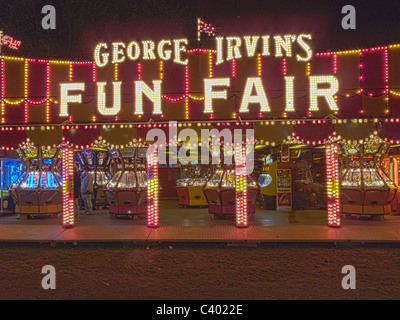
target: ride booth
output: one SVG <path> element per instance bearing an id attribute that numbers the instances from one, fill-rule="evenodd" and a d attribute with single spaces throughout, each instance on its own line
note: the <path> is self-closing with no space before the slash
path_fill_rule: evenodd
<path id="1" fill-rule="evenodd" d="M 383 159 L 380 166 L 385 175 L 393 182 L 395 186 L 399 187 L 399 182 L 400 182 L 399 178 L 400 154 L 400 145 L 396 143 L 391 145 L 387 154 Z M 391 204 L 391 209 L 393 214 L 400 214 L 400 194 L 399 189 L 395 195 L 393 200 Z"/>
<path id="2" fill-rule="evenodd" d="M 261 207 L 270 210 L 276 210 L 276 199 L 277 195 L 276 190 L 276 175 L 278 164 L 277 155 L 268 150 L 262 158 L 263 162 L 261 172 L 257 180 L 257 183 L 260 187 L 260 195 Z"/>
<path id="3" fill-rule="evenodd" d="M 14 213 L 15 209 L 15 203 L 13 199 L 9 190 L 11 186 L 18 178 L 22 174 L 23 166 L 21 162 L 18 158 L 18 154 L 14 149 L 13 151 L 9 150 L 0 150 L 0 170 L 1 174 L 0 187 L 0 214 L 7 213 Z"/>
<path id="4" fill-rule="evenodd" d="M 127 216 L 132 219 L 136 215 L 142 215 L 147 213 L 147 187 L 148 181 L 146 167 L 147 169 L 146 156 L 148 148 L 140 144 L 139 146 L 130 146 L 120 149 L 109 149 L 110 154 L 114 160 L 121 164 L 121 169 L 114 173 L 110 181 L 104 186 L 104 192 L 107 198 L 109 205 L 109 211 L 110 217 Z"/>
<path id="5" fill-rule="evenodd" d="M 207 201 L 209 213 L 214 217 L 235 216 L 238 220 L 238 210 L 246 216 L 245 223 L 247 226 L 247 215 L 255 214 L 260 188 L 252 175 L 246 173 L 246 146 L 234 146 L 225 144 L 221 149 L 222 158 L 235 156 L 231 165 L 224 161 L 219 165 L 215 165 L 213 172 L 203 188 L 204 195 Z"/>
<path id="6" fill-rule="evenodd" d="M 369 216 L 375 218 L 392 213 L 392 204 L 395 198 L 398 187 L 389 177 L 385 172 L 382 165 L 384 157 L 388 155 L 390 147 L 390 143 L 377 136 L 372 136 L 371 138 L 361 142 L 349 143 L 345 142 L 339 143 L 339 155 L 341 162 L 340 176 L 341 198 L 341 212 L 350 218 L 352 215 L 361 216 Z"/>
<path id="7" fill-rule="evenodd" d="M 293 201 L 293 208 L 299 210 L 326 209 L 327 200 L 326 193 L 326 171 L 325 150 L 325 146 L 310 146 L 302 144 L 289 147 L 290 159 L 293 183 L 292 187 Z"/>
<path id="8" fill-rule="evenodd" d="M 326 187 L 325 146 L 309 146 L 299 141 L 295 142 L 291 139 L 274 148 L 266 149 L 262 159 L 263 164 L 261 173 L 258 178 L 257 182 L 261 189 L 261 206 L 268 210 L 303 210 L 322 209 L 326 208 Z"/>
<path id="9" fill-rule="evenodd" d="M 62 187 L 62 179 L 60 169 L 62 155 L 60 148 L 52 148 L 46 149 L 37 147 L 28 142 L 21 146 L 17 151 L 23 164 L 23 171 L 16 181 L 11 185 L 10 190 L 11 195 L 15 203 L 15 212 L 22 218 L 30 218 L 36 215 L 56 215 L 62 212 L 62 198 L 63 194 Z"/>
<path id="10" fill-rule="evenodd" d="M 211 173 L 212 167 L 213 166 L 205 164 L 205 165 L 198 164 L 198 161 L 196 161 L 192 164 L 190 164 L 181 166 L 181 178 L 176 180 L 176 184 L 175 188 L 177 192 L 179 205 L 183 207 L 206 207 L 207 205 L 206 199 L 203 192 L 203 188 L 207 181 Z"/>
<path id="11" fill-rule="evenodd" d="M 108 207 L 108 203 L 105 195 L 103 189 L 108 182 L 111 178 L 110 166 L 111 164 L 111 156 L 108 150 L 106 145 L 97 143 L 99 144 L 95 144 L 88 149 L 82 150 L 75 150 L 75 154 L 78 160 L 79 166 L 79 170 L 82 171 L 85 167 L 89 167 L 89 172 L 93 177 L 93 191 L 92 200 L 94 209 L 104 209 Z"/>

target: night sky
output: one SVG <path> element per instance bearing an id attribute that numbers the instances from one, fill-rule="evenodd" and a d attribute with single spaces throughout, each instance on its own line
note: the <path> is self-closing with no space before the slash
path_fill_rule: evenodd
<path id="1" fill-rule="evenodd" d="M 298 33 L 311 33 L 313 37 L 312 43 L 314 51 L 340 50 L 400 43 L 400 4 L 399 0 L 372 1 L 282 0 L 278 1 L 264 0 L 238 0 L 234 1 L 204 0 L 199 1 L 181 0 L 62 0 L 41 1 L 37 0 L 0 0 L 1 7 L 0 16 L 0 27 L 5 33 L 22 41 L 21 49 L 17 52 L 3 47 L 1 53 L 34 58 L 77 60 L 93 60 L 93 51 L 96 44 L 101 41 L 157 40 L 163 38 L 174 38 L 183 37 L 189 39 L 192 47 L 196 45 L 196 18 L 200 17 L 217 28 L 217 35 L 250 35 Z M 343 30 L 340 22 L 344 16 L 341 12 L 342 6 L 352 4 L 356 8 L 357 30 Z M 40 9 L 47 4 L 52 4 L 57 10 L 56 30 L 42 30 L 41 21 L 44 16 Z"/>

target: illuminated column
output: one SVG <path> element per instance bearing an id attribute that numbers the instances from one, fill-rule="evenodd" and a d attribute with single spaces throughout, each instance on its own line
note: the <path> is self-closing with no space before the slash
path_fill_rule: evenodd
<path id="1" fill-rule="evenodd" d="M 158 191 L 159 187 L 158 180 L 158 151 L 155 147 L 153 151 L 150 147 L 147 154 L 147 174 L 148 178 L 147 193 L 147 227 L 158 227 L 159 221 L 159 210 Z"/>
<path id="2" fill-rule="evenodd" d="M 28 59 L 25 59 L 24 62 L 24 122 L 27 123 L 28 123 L 28 100 L 27 102 L 28 96 Z"/>
<path id="3" fill-rule="evenodd" d="M 327 192 L 328 222 L 328 226 L 333 227 L 340 227 L 341 222 L 340 217 L 340 210 L 339 177 L 338 149 L 337 142 L 333 142 L 326 145 L 326 159 L 327 181 Z"/>
<path id="4" fill-rule="evenodd" d="M 74 195 L 73 174 L 74 176 L 73 167 L 73 149 L 66 146 L 62 148 L 62 164 L 63 198 L 62 207 L 63 223 L 63 227 L 74 227 L 74 215 L 75 211 L 74 204 Z"/>
<path id="5" fill-rule="evenodd" d="M 398 186 L 399 182 L 398 165 L 398 160 L 395 158 L 393 158 L 393 168 L 392 173 L 393 171 L 393 175 L 392 179 L 395 185 Z"/>
<path id="6" fill-rule="evenodd" d="M 236 227 L 248 227 L 247 212 L 247 187 L 246 164 L 246 146 L 241 143 L 235 143 L 234 150 L 235 148 L 235 168 L 236 208 Z"/>
<path id="7" fill-rule="evenodd" d="M 0 68 L 1 88 L 0 92 L 1 108 L 1 123 L 5 123 L 5 117 L 4 119 L 5 111 L 5 104 L 4 100 L 5 94 L 5 78 L 4 65 L 5 61 L 4 58 L 1 58 L 0 61 Z M 0 32 L 0 40 L 1 38 L 1 30 Z M 0 41 L 0 49 L 1 47 L 1 39 Z M 0 51 L 1 53 L 1 49 Z"/>

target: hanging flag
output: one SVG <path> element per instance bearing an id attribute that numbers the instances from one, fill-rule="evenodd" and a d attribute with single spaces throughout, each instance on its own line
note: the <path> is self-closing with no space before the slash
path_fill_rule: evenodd
<path id="1" fill-rule="evenodd" d="M 17 40 L 10 36 L 1 34 L 1 45 L 3 45 L 7 46 L 12 49 L 17 50 L 18 50 L 21 44 L 21 41 Z"/>
<path id="2" fill-rule="evenodd" d="M 197 18 L 197 40 L 200 41 L 200 37 L 201 33 L 204 33 L 208 35 L 209 36 L 215 36 L 215 27 L 211 24 L 209 24 L 201 20 L 201 18 Z"/>

